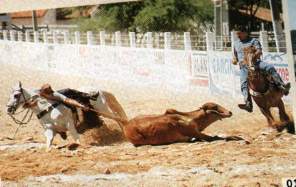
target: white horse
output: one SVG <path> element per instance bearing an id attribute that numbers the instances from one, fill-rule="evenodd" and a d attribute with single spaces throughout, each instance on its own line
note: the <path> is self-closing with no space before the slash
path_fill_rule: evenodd
<path id="1" fill-rule="evenodd" d="M 72 110 L 61 103 L 49 100 L 39 96 L 38 92 L 33 90 L 29 90 L 22 87 L 20 82 L 13 90 L 10 96 L 7 106 L 7 111 L 9 115 L 14 115 L 15 111 L 21 106 L 24 106 L 27 102 L 31 102 L 36 101 L 37 104 L 32 106 L 30 109 L 36 114 L 45 131 L 44 132 L 47 140 L 46 141 L 47 150 L 49 150 L 52 143 L 54 137 L 57 133 L 69 131 L 74 140 L 79 144 L 79 135 L 76 130 L 75 126 L 77 122 L 75 114 L 73 114 Z M 108 116 L 117 116 L 122 119 L 126 120 L 127 118 L 125 113 L 120 105 L 114 96 L 110 93 L 101 90 L 99 95 L 96 101 L 91 101 L 92 106 L 100 113 L 101 112 Z M 117 122 L 120 123 L 120 121 Z"/>

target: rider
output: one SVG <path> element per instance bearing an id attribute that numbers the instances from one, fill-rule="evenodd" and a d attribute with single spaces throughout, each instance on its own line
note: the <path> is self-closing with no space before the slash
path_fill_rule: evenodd
<path id="1" fill-rule="evenodd" d="M 253 46 L 256 48 L 255 59 L 257 60 L 256 64 L 256 68 L 258 68 L 263 71 L 268 73 L 272 78 L 277 87 L 283 91 L 285 95 L 288 95 L 290 87 L 290 84 L 285 84 L 282 80 L 280 76 L 277 72 L 273 65 L 263 62 L 260 58 L 262 54 L 262 48 L 260 43 L 257 39 L 253 38 L 250 37 L 246 28 L 245 27 L 241 27 L 237 33 L 237 36 L 239 40 L 234 44 L 234 56 L 232 62 L 235 66 L 238 62 L 239 63 L 240 69 L 240 74 L 241 90 L 242 94 L 244 97 L 245 104 L 239 104 L 238 107 L 249 112 L 252 112 L 253 110 L 252 100 L 249 91 L 247 79 L 248 75 L 248 70 L 247 65 L 243 65 L 244 55 L 244 48 L 251 46 Z"/>
<path id="2" fill-rule="evenodd" d="M 49 100 L 61 102 L 67 105 L 68 105 L 80 108 L 87 111 L 88 109 L 89 111 L 89 107 L 84 105 L 73 99 L 69 98 L 62 94 L 58 92 L 54 91 L 53 90 L 49 84 L 44 84 L 39 91 L 39 95 Z"/>

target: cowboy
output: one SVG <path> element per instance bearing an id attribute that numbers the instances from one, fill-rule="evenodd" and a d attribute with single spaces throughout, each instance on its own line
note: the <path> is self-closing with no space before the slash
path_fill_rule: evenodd
<path id="1" fill-rule="evenodd" d="M 74 106 L 72 107 L 77 107 L 87 111 L 88 109 L 89 111 L 89 107 L 84 105 L 73 99 L 69 98 L 62 94 L 58 92 L 54 91 L 53 90 L 49 84 L 44 84 L 39 91 L 39 95 L 42 97 L 46 98 L 46 99 L 54 101 L 61 102 L 67 105 Z"/>
<path id="2" fill-rule="evenodd" d="M 254 57 L 256 61 L 256 68 L 263 71 L 263 72 L 267 72 L 272 78 L 275 85 L 281 90 L 282 90 L 285 95 L 288 95 L 290 87 L 290 83 L 286 84 L 283 81 L 280 76 L 277 72 L 273 65 L 262 61 L 260 58 L 262 54 L 262 48 L 260 43 L 257 39 L 253 38 L 250 37 L 246 28 L 245 27 L 241 27 L 237 33 L 236 33 L 239 40 L 238 41 L 234 43 L 234 56 L 232 62 L 235 66 L 239 62 L 240 72 L 241 91 L 244 98 L 245 104 L 239 104 L 238 107 L 249 112 L 252 112 L 253 110 L 252 100 L 249 91 L 247 79 L 248 75 L 248 70 L 247 65 L 243 65 L 244 55 L 244 48 L 251 46 L 255 46 L 256 50 Z"/>

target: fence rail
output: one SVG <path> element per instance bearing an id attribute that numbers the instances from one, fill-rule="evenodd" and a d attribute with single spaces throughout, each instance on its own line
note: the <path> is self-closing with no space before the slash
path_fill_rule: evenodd
<path id="1" fill-rule="evenodd" d="M 216 51 L 231 51 L 235 37 L 233 33 L 229 36 L 216 36 L 212 33 L 202 33 L 199 35 L 192 35 L 188 32 L 182 33 L 184 34 L 167 32 L 161 33 L 154 33 L 150 32 L 146 33 L 136 33 L 132 32 L 126 33 L 122 33 L 118 31 L 114 33 L 106 33 L 105 31 L 97 32 L 92 32 L 90 31 L 82 33 L 78 32 L 70 32 L 66 30 L 59 30 L 36 32 L 31 31 L 21 32 L 2 30 L 4 31 L 0 31 L 0 40 L 24 41 L 28 42 L 70 44 L 98 45 L 115 46 L 142 48 L 171 49 L 205 51 L 209 48 Z M 263 47 L 263 51 L 268 52 L 286 52 L 285 38 L 284 34 L 277 36 L 280 42 L 277 42 L 273 33 L 269 33 L 263 30 L 262 32 L 253 34 L 252 37 L 258 38 L 261 42 Z"/>

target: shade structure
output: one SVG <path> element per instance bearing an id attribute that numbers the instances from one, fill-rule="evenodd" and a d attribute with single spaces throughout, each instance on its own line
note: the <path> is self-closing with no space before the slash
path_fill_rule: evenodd
<path id="1" fill-rule="evenodd" d="M 124 2 L 128 2 L 137 1 L 139 0 L 0 0 L 0 13 L 6 13 L 24 11 L 34 10 L 49 9 L 62 8 L 69 7 L 84 6 L 89 5 L 108 4 Z"/>

